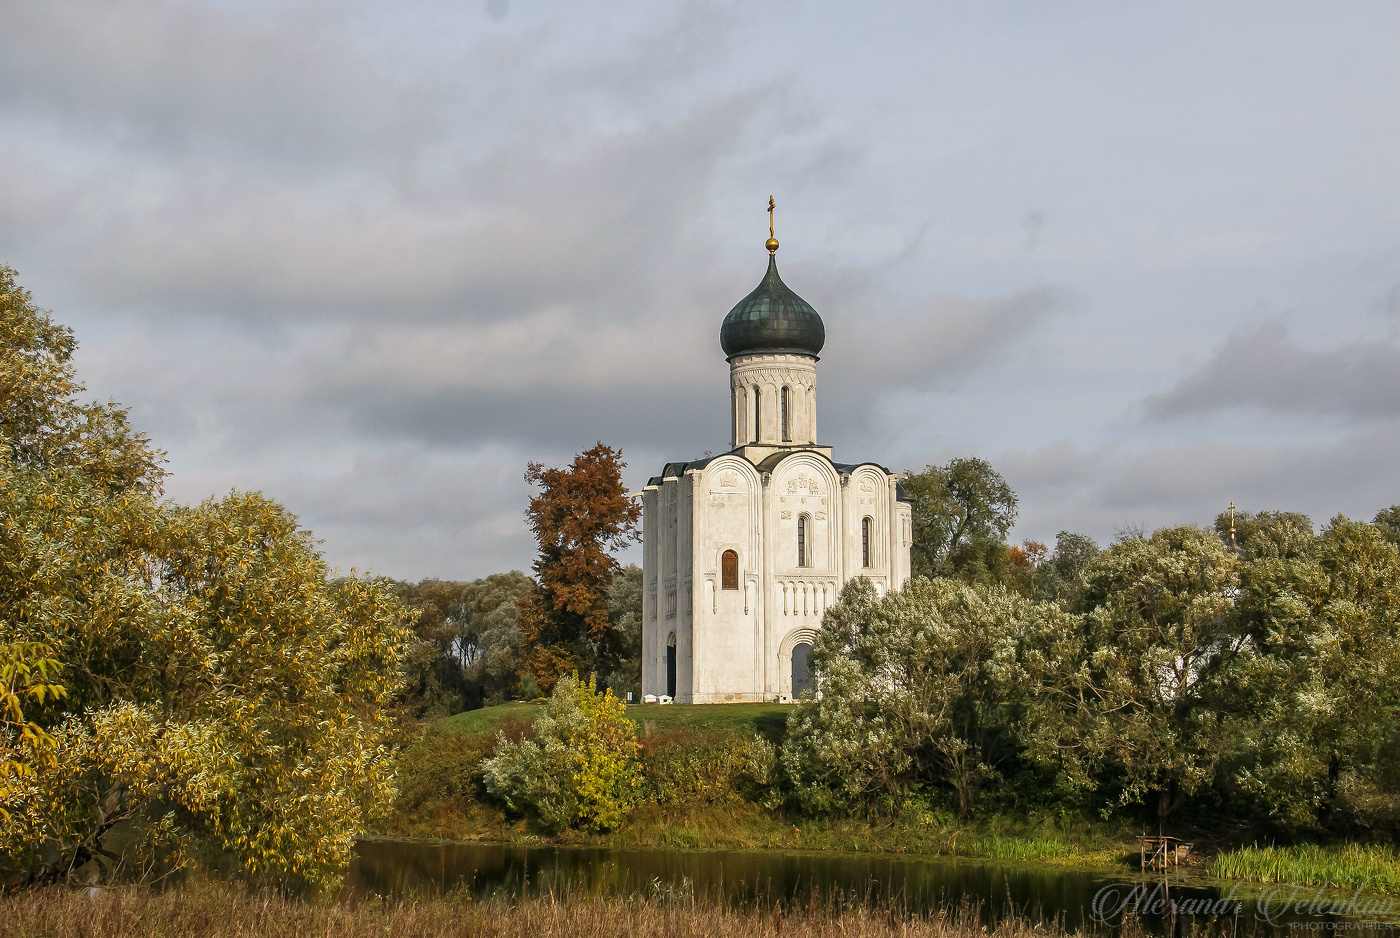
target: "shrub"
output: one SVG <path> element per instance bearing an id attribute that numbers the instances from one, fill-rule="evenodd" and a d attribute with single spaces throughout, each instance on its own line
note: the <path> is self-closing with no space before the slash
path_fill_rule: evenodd
<path id="1" fill-rule="evenodd" d="M 476 801 L 481 793 L 482 764 L 494 748 L 495 740 L 488 734 L 463 735 L 436 725 L 429 725 L 422 736 L 403 749 L 397 761 L 398 793 L 395 808 L 401 812 L 411 812 L 431 807 L 437 803 L 449 802 L 460 807 Z"/>
<path id="2" fill-rule="evenodd" d="M 645 798 L 663 805 L 714 805 L 733 804 L 745 800 L 764 801 L 776 775 L 776 755 L 774 747 L 761 736 L 742 737 L 727 733 L 713 733 L 700 736 L 679 732 L 644 737 L 641 751 Z"/>
<path id="3" fill-rule="evenodd" d="M 542 715 L 533 724 L 533 738 L 511 741 L 502 733 L 498 738 L 495 756 L 484 763 L 485 785 L 491 794 L 503 800 L 510 810 L 533 817 L 550 831 L 579 826 L 603 831 L 617 827 L 636 801 L 640 782 L 635 724 L 624 716 L 624 705 L 609 691 L 598 693 L 594 679 L 583 685 L 575 676 L 558 681 Z"/>

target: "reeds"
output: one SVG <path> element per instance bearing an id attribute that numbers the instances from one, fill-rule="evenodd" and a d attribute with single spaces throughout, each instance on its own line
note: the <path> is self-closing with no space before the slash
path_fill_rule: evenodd
<path id="1" fill-rule="evenodd" d="M 957 854 L 990 859 L 1056 859 L 1074 855 L 1078 852 L 1063 841 L 1055 838 L 1003 836 L 989 834 L 969 838 L 957 844 Z"/>
<path id="2" fill-rule="evenodd" d="M 783 935 L 822 938 L 1053 938 L 1065 935 L 1057 926 L 1008 920 L 988 929 L 979 921 L 975 907 L 956 912 L 911 916 L 892 906 L 814 902 L 805 907 L 731 907 L 692 899 L 573 897 L 546 896 L 513 903 L 474 901 L 464 897 L 346 903 L 304 901 L 213 884 L 191 885 L 160 893 L 134 888 L 104 889 L 94 894 L 53 888 L 29 891 L 0 898 L 0 938 L 187 938 L 266 938 L 286 936 L 297 938 L 386 938 L 639 938 L 776 938 Z"/>
<path id="3" fill-rule="evenodd" d="M 1348 844 L 1342 846 L 1326 847 L 1306 845 L 1292 847 L 1262 846 L 1245 847 L 1217 855 L 1207 870 L 1213 876 L 1270 883 L 1291 883 L 1316 886 L 1363 887 L 1389 893 L 1400 893 L 1400 857 L 1394 850 L 1383 847 Z"/>

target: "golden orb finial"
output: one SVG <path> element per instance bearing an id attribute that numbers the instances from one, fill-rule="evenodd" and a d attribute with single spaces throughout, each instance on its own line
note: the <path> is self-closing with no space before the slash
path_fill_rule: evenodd
<path id="1" fill-rule="evenodd" d="M 779 246 L 779 244 L 774 235 L 774 212 L 776 204 L 773 196 L 770 195 L 768 210 L 770 217 L 770 237 L 766 243 L 766 247 L 771 254 L 775 253 Z"/>
<path id="2" fill-rule="evenodd" d="M 767 241 L 765 246 L 771 254 L 776 252 L 779 246 L 778 240 L 770 237 Z"/>

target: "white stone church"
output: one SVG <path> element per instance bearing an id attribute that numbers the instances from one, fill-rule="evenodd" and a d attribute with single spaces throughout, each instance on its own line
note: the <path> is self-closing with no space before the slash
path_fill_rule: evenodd
<path id="1" fill-rule="evenodd" d="M 896 474 L 875 463 L 834 463 L 830 447 L 817 444 L 816 369 L 826 329 L 814 308 L 783 284 L 776 267 L 777 241 L 770 238 L 768 270 L 759 286 L 732 309 L 721 324 L 720 343 L 730 365 L 732 448 L 728 453 L 698 461 L 670 463 L 645 486 L 643 505 L 644 592 L 642 693 L 686 703 L 789 701 L 811 687 L 808 655 L 825 610 L 852 577 L 868 578 L 880 592 L 902 587 L 910 575 L 911 511 Z"/>

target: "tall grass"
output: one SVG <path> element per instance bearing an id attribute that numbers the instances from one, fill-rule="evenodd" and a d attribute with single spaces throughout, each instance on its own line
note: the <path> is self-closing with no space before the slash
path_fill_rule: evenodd
<path id="1" fill-rule="evenodd" d="M 1077 854 L 1072 846 L 1059 839 L 1042 837 L 1021 837 L 990 834 L 959 840 L 955 852 L 960 855 L 993 859 L 1050 859 L 1066 857 Z"/>
<path id="2" fill-rule="evenodd" d="M 1208 868 L 1211 875 L 1223 878 L 1248 880 L 1266 883 L 1292 883 L 1306 885 L 1332 885 L 1346 887 L 1366 887 L 1389 893 L 1400 893 L 1400 857 L 1394 850 L 1382 847 L 1348 844 L 1337 848 L 1306 845 L 1293 847 L 1261 846 L 1245 847 L 1217 855 Z"/>
<path id="3" fill-rule="evenodd" d="M 823 938 L 1056 938 L 1065 934 L 1054 925 L 1007 921 L 989 929 L 979 922 L 975 910 L 910 916 L 892 907 L 817 903 L 805 908 L 732 908 L 692 900 L 543 897 L 511 904 L 452 898 L 350 904 L 304 902 L 273 895 L 253 894 L 217 884 L 156 893 L 137 889 L 109 889 L 96 896 L 54 888 L 20 893 L 0 898 L 0 938 L 149 938 L 270 938 L 274 936 L 316 936 L 320 938 L 459 938 L 701 938 L 778 938 L 783 935 Z"/>

